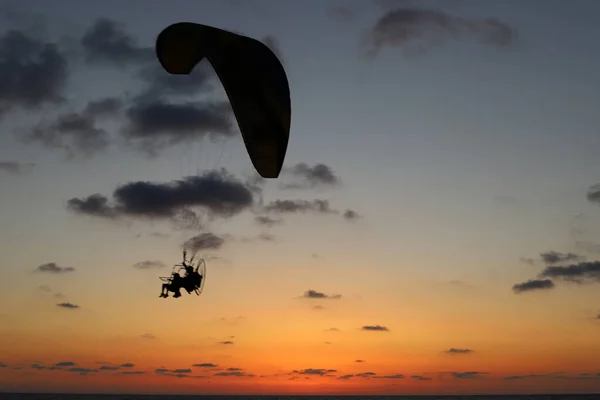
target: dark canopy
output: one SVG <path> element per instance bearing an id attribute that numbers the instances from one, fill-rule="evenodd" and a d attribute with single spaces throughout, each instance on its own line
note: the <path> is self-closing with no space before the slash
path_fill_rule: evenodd
<path id="1" fill-rule="evenodd" d="M 265 178 L 277 178 L 282 168 L 288 144 L 291 114 L 289 86 L 284 68 L 274 53 L 265 45 L 257 40 L 237 34 L 205 25 L 181 22 L 171 25 L 163 30 L 159 35 L 156 42 L 156 54 L 164 69 L 171 74 L 189 74 L 200 61 L 206 57 L 213 67 L 224 87 L 230 101 L 251 160 L 258 173 Z"/>

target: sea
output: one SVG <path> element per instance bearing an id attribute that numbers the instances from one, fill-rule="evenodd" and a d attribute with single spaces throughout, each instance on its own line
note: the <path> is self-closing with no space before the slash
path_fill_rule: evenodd
<path id="1" fill-rule="evenodd" d="M 235 395 L 137 395 L 125 394 L 121 395 L 115 394 L 106 395 L 90 394 L 33 394 L 11 393 L 0 393 L 0 400 L 208 400 L 212 399 L 221 400 L 600 400 L 600 394 L 581 394 L 525 395 L 452 395 L 400 396 L 299 396 L 275 395 L 263 396 L 255 395 L 249 396 Z"/>

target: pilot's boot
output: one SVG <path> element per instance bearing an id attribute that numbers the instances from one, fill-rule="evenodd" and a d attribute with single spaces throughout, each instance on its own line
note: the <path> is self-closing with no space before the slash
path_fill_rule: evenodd
<path id="1" fill-rule="evenodd" d="M 178 292 L 172 297 L 176 298 L 181 297 L 181 293 L 179 292 Z"/>

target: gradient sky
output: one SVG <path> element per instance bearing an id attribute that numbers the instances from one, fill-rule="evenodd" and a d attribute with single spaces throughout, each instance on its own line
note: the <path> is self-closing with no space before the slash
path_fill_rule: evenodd
<path id="1" fill-rule="evenodd" d="M 600 2 L 593 0 L 540 0 L 340 1 L 108 0 L 102 2 L 25 0 L 1 3 L 4 30 L 0 39 L 0 269 L 0 391 L 176 393 L 481 393 L 600 392 L 600 261 L 599 194 L 600 72 L 598 49 Z M 291 136 L 283 173 L 277 181 L 257 181 L 236 125 L 233 136 L 204 121 L 184 132 L 175 127 L 133 137 L 127 127 L 138 95 L 152 88 L 171 88 L 181 102 L 196 98 L 180 89 L 190 88 L 207 101 L 224 100 L 224 91 L 205 62 L 190 76 L 167 81 L 155 58 L 146 56 L 160 30 L 179 20 L 203 23 L 262 39 L 280 56 L 288 74 L 292 103 Z M 253 204 L 240 204 L 239 214 L 223 219 L 211 209 L 187 205 L 203 222 L 201 227 L 181 229 L 182 219 L 135 217 L 124 212 L 107 219 L 108 207 L 88 216 L 74 205 L 90 205 L 88 195 L 101 194 L 112 207 L 114 190 L 137 181 L 156 186 L 196 174 L 205 182 L 222 178 L 253 195 Z M 209 266 L 204 294 L 160 299 L 160 281 L 180 259 L 182 244 L 192 237 Z M 143 140 L 180 140 L 150 156 L 140 148 Z M 101 99 L 108 107 L 103 115 L 85 109 Z M 317 208 L 312 200 L 327 200 L 326 207 Z M 225 168 L 230 175 L 206 174 Z"/>

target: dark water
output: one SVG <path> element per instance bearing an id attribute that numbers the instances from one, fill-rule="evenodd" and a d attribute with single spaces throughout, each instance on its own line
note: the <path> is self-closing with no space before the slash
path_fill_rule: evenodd
<path id="1" fill-rule="evenodd" d="M 81 394 L 22 394 L 0 393 L 0 400 L 197 400 L 208 400 L 212 399 L 221 400 L 368 400 L 372 399 L 377 400 L 600 400 L 600 394 L 560 395 L 495 395 L 483 396 L 479 395 L 465 396 L 246 396 L 216 395 L 205 395 L 201 396 L 193 395 L 105 395 L 89 394 L 85 395 Z"/>

